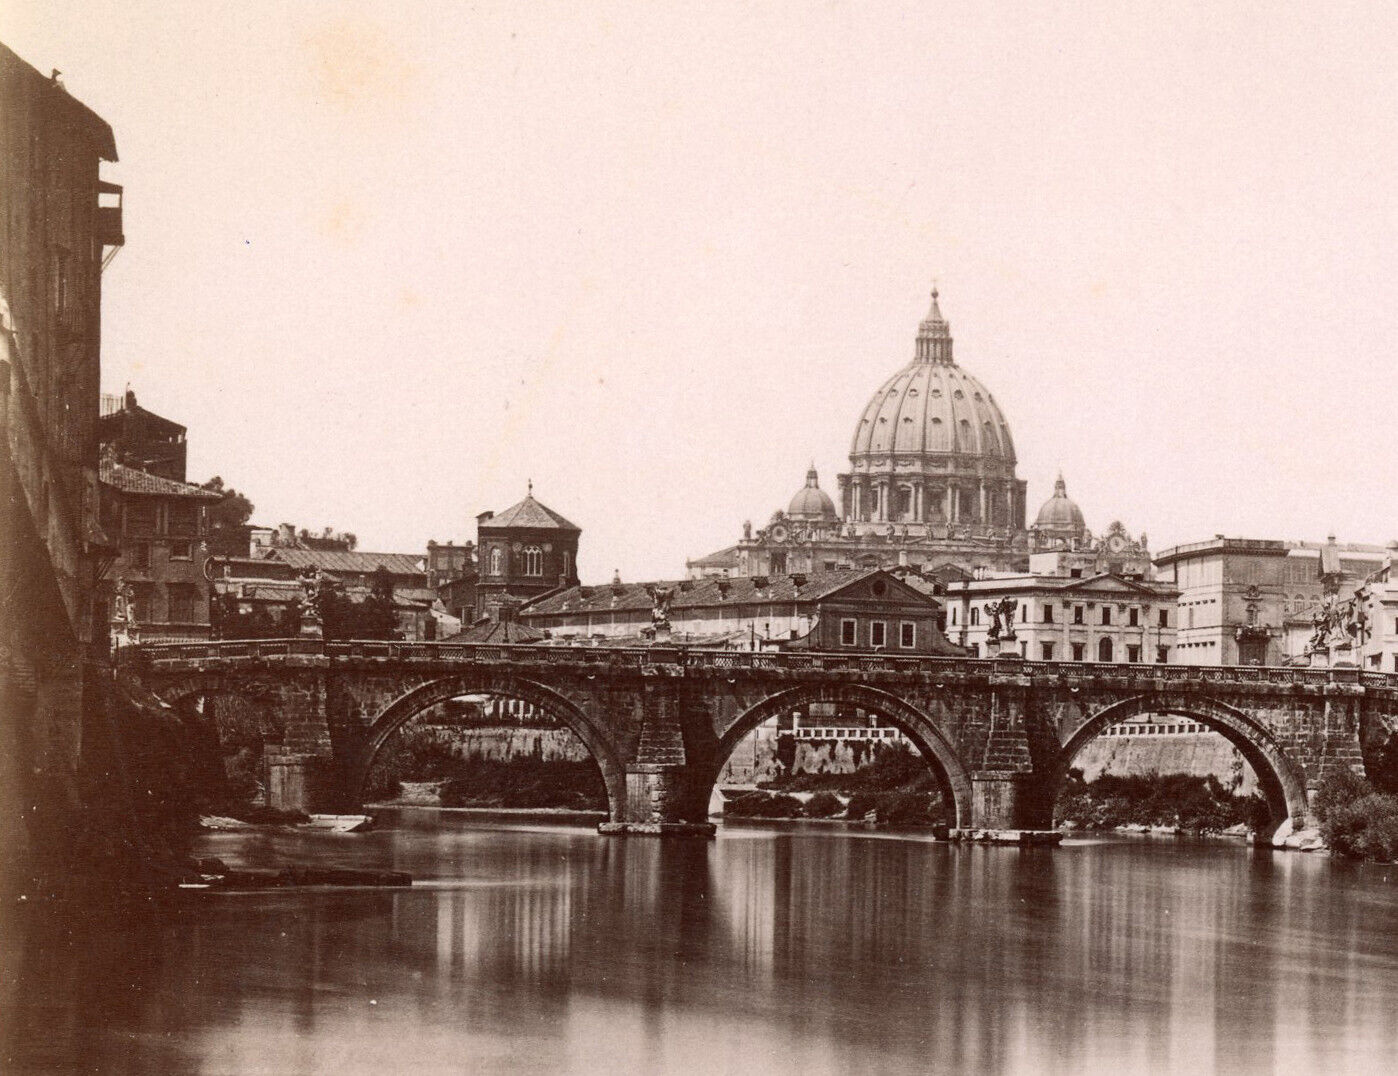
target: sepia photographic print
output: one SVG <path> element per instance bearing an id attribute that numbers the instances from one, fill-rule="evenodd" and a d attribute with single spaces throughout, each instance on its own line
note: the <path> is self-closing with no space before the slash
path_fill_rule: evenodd
<path id="1" fill-rule="evenodd" d="M 1398 1072 L 1398 497 L 1393 350 L 1398 336 L 1398 9 L 1382 3 L 672 2 L 8 0 L 0 20 L 0 1072 L 122 1074 L 1213 1074 L 1365 1074 Z"/>

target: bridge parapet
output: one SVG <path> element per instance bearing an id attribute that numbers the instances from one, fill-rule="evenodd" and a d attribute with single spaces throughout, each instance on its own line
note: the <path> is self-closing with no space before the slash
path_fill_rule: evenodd
<path id="1" fill-rule="evenodd" d="M 632 647 L 469 644 L 438 642 L 356 641 L 328 642 L 312 639 L 271 639 L 149 644 L 127 647 L 121 660 L 161 671 L 322 659 L 332 664 L 376 663 L 431 666 L 493 664 L 576 669 L 678 669 L 725 674 L 780 672 L 806 673 L 843 672 L 862 674 L 940 676 L 959 674 L 986 681 L 1001 677 L 1025 678 L 1034 685 L 1057 682 L 1066 685 L 1109 678 L 1130 684 L 1155 684 L 1172 689 L 1181 683 L 1326 687 L 1336 685 L 1398 691 L 1398 674 L 1349 668 L 1316 669 L 1285 666 L 1220 666 L 1041 661 L 1017 659 L 859 654 L 839 652 L 766 652 L 702 650 L 673 647 Z"/>

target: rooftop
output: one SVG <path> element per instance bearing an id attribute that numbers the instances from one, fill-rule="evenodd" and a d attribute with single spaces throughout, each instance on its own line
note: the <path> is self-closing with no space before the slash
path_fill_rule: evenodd
<path id="1" fill-rule="evenodd" d="M 542 596 L 522 608 L 521 616 L 585 612 L 648 611 L 654 607 L 653 593 L 658 587 L 672 591 L 670 606 L 672 611 L 694 608 L 760 603 L 807 602 L 820 600 L 857 582 L 875 576 L 889 574 L 879 569 L 810 572 L 805 575 L 783 575 L 771 577 L 762 588 L 757 585 L 761 577 L 620 583 L 570 587 Z M 936 602 L 893 577 L 887 576 L 905 599 L 925 601 L 934 606 Z"/>
<path id="2" fill-rule="evenodd" d="M 531 492 L 521 501 L 498 514 L 481 520 L 479 525 L 479 529 L 521 528 L 550 529 L 571 531 L 580 533 L 581 529 L 534 498 Z"/>
<path id="3" fill-rule="evenodd" d="M 356 551 L 298 549 L 275 547 L 268 551 L 267 558 L 279 560 L 298 570 L 317 568 L 332 574 L 371 575 L 381 567 L 394 575 L 424 575 L 426 570 L 424 559 L 420 554 L 406 554 Z"/>
<path id="4" fill-rule="evenodd" d="M 102 482 L 124 493 L 163 496 L 188 497 L 211 501 L 221 500 L 221 495 L 194 485 L 162 477 L 121 464 L 109 459 L 102 459 L 100 473 Z"/>

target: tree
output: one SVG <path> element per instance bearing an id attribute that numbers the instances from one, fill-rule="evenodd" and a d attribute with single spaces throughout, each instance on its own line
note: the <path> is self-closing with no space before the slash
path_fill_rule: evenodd
<path id="1" fill-rule="evenodd" d="M 209 549 L 212 554 L 226 556 L 248 556 L 248 533 L 247 522 L 254 510 L 254 505 L 247 497 L 231 487 L 226 487 L 220 476 L 215 476 L 202 484 L 200 488 L 219 494 L 221 499 L 206 510 L 209 524 Z"/>

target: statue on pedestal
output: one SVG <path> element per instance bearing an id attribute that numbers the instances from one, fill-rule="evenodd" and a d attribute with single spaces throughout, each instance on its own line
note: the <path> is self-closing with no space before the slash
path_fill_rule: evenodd
<path id="1" fill-rule="evenodd" d="M 984 610 L 989 620 L 988 642 L 994 643 L 1004 641 L 1011 642 L 1017 639 L 1014 624 L 1014 616 L 1018 609 L 1018 602 L 1009 598 L 1003 598 L 996 602 L 984 604 Z"/>
<path id="2" fill-rule="evenodd" d="M 311 638 L 323 638 L 323 619 L 322 608 L 330 587 L 329 581 L 318 566 L 302 572 L 298 579 L 301 590 L 299 605 L 301 636 Z"/>

